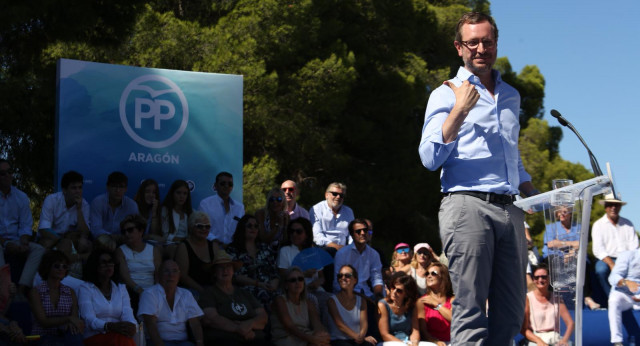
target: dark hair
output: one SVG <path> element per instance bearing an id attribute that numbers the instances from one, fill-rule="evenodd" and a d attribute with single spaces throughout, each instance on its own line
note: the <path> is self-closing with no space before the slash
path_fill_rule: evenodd
<path id="1" fill-rule="evenodd" d="M 61 187 L 64 189 L 68 188 L 68 186 L 72 183 L 83 183 L 83 176 L 79 173 L 75 171 L 69 171 L 65 173 L 64 174 L 61 179 Z"/>
<path id="2" fill-rule="evenodd" d="M 366 219 L 362 218 L 355 218 L 355 219 L 351 221 L 348 225 L 348 230 L 350 235 L 353 236 L 353 232 L 354 230 L 355 224 L 362 224 L 366 226 L 367 228 L 369 227 L 366 221 Z"/>
<path id="3" fill-rule="evenodd" d="M 144 233 L 146 229 L 147 223 L 146 219 L 140 215 L 138 214 L 130 214 L 123 219 L 120 224 L 120 228 L 121 234 L 125 234 L 124 226 L 128 223 L 133 223 L 137 229 L 143 232 Z"/>
<path id="4" fill-rule="evenodd" d="M 483 13 L 477 12 L 467 12 L 460 18 L 457 24 L 456 29 L 455 41 L 460 42 L 462 41 L 461 29 L 464 24 L 476 24 L 484 22 L 489 22 L 492 28 L 494 34 L 494 38 L 497 42 L 498 38 L 498 31 L 496 23 L 492 17 Z"/>
<path id="5" fill-rule="evenodd" d="M 117 171 L 110 173 L 107 180 L 107 185 L 109 186 L 115 184 L 121 184 L 128 185 L 128 179 L 127 177 L 124 173 Z"/>
<path id="6" fill-rule="evenodd" d="M 160 199 L 159 192 L 159 185 L 155 180 L 151 179 L 144 179 L 140 185 L 134 197 L 134 199 L 138 206 L 139 212 L 143 217 L 147 218 L 151 209 L 151 205 L 147 204 L 144 197 L 146 188 L 151 185 L 155 186 L 156 191 L 155 193 L 158 200 Z M 159 208 L 156 212 L 157 213 L 159 212 Z"/>
<path id="7" fill-rule="evenodd" d="M 299 217 L 290 221 L 287 228 L 287 235 L 286 239 L 283 243 L 282 246 L 288 245 L 292 245 L 291 237 L 292 231 L 293 233 L 292 227 L 294 224 L 298 224 L 302 226 L 304 230 L 306 237 L 304 242 L 302 245 L 302 249 L 305 249 L 314 246 L 314 242 L 312 226 L 309 220 L 301 217 Z"/>
<path id="8" fill-rule="evenodd" d="M 221 172 L 216 175 L 215 182 L 217 184 L 220 178 L 223 177 L 227 177 L 233 179 L 233 177 L 231 173 L 224 171 L 222 172 Z"/>
<path id="9" fill-rule="evenodd" d="M 99 248 L 95 248 L 89 256 L 84 266 L 83 271 L 83 280 L 97 285 L 99 284 L 97 272 L 100 265 L 100 257 L 104 254 L 109 255 L 114 262 L 116 258 L 113 252 L 106 249 L 98 247 Z M 110 279 L 116 283 L 119 283 L 119 266 L 114 264 L 114 272 L 112 278 Z"/>
<path id="10" fill-rule="evenodd" d="M 51 270 L 52 265 L 55 263 L 61 262 L 65 264 L 69 265 L 70 262 L 67 256 L 62 252 L 58 250 L 49 250 L 43 255 L 40 263 L 38 269 L 38 273 L 43 280 L 47 280 Z"/>
<path id="11" fill-rule="evenodd" d="M 235 247 L 238 251 L 242 252 L 246 252 L 246 225 L 248 221 L 252 219 L 258 222 L 256 217 L 251 214 L 245 214 L 238 222 L 234 233 L 232 239 L 231 246 Z M 256 237 L 256 243 L 260 241 L 259 237 Z"/>
<path id="12" fill-rule="evenodd" d="M 415 279 L 411 276 L 401 271 L 393 273 L 387 282 L 387 287 L 390 291 L 394 288 L 396 284 L 400 284 L 404 286 L 405 299 L 402 303 L 396 302 L 396 304 L 403 305 L 410 310 L 414 306 L 416 301 L 418 297 L 418 288 Z M 385 299 L 388 303 L 392 302 L 389 294 Z"/>
<path id="13" fill-rule="evenodd" d="M 532 267 L 532 275 L 535 274 L 536 271 L 541 269 L 546 271 L 548 275 L 550 272 L 549 267 L 546 263 L 542 262 L 541 263 L 537 265 Z"/>
<path id="14" fill-rule="evenodd" d="M 355 284 L 359 283 L 358 282 L 358 273 L 356 269 L 353 265 L 349 264 L 347 264 L 342 266 L 341 266 L 338 271 L 338 274 L 343 268 L 347 267 L 351 269 L 353 276 L 353 277 L 355 280 Z M 337 280 L 337 276 L 335 279 Z"/>
<path id="15" fill-rule="evenodd" d="M 431 262 L 427 268 L 428 269 L 431 267 L 438 267 L 440 270 L 440 276 L 446 297 L 450 297 L 454 296 L 454 294 L 448 268 L 447 266 L 439 262 Z"/>
<path id="16" fill-rule="evenodd" d="M 162 206 L 166 208 L 168 220 L 169 229 L 169 233 L 175 233 L 176 230 L 173 218 L 173 210 L 175 205 L 174 196 L 175 191 L 179 188 L 184 187 L 187 189 L 187 198 L 185 202 L 184 211 L 188 218 L 193 211 L 191 200 L 191 195 L 189 185 L 186 181 L 182 180 L 175 180 L 172 184 L 163 202 L 162 201 Z"/>

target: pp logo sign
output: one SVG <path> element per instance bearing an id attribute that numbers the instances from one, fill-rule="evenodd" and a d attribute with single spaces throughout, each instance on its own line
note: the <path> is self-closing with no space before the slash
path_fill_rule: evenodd
<path id="1" fill-rule="evenodd" d="M 178 86 L 172 81 L 165 77 L 157 75 L 146 75 L 137 78 L 130 82 L 122 93 L 119 106 L 121 122 L 127 134 L 137 143 L 149 148 L 163 148 L 169 146 L 178 140 L 183 134 L 188 124 L 189 112 L 186 98 Z"/>

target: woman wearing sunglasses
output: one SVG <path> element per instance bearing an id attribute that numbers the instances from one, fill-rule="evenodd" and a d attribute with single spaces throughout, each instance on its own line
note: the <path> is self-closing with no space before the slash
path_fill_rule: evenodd
<path id="1" fill-rule="evenodd" d="M 272 336 L 274 344 L 279 346 L 330 345 L 330 335 L 325 329 L 320 320 L 319 314 L 314 304 L 307 299 L 305 279 L 302 270 L 298 267 L 291 267 L 284 273 L 282 284 L 284 294 L 276 298 L 274 304 L 274 311 L 277 318 L 272 318 Z"/>
<path id="2" fill-rule="evenodd" d="M 260 239 L 264 242 L 271 245 L 274 250 L 277 250 L 286 239 L 285 231 L 287 228 L 289 221 L 289 216 L 286 207 L 285 193 L 279 188 L 273 188 L 268 193 L 265 207 L 257 211 L 255 215 L 258 221 Z"/>
<path id="3" fill-rule="evenodd" d="M 380 313 L 378 324 L 379 330 L 383 341 L 382 345 L 387 346 L 397 345 L 401 346 L 410 341 L 412 345 L 419 345 L 420 335 L 417 316 L 415 305 L 417 297 L 417 287 L 414 279 L 410 276 L 402 272 L 397 272 L 392 275 L 388 284 L 389 294 L 378 302 L 378 309 Z"/>
<path id="4" fill-rule="evenodd" d="M 528 345 L 539 346 L 553 345 L 564 346 L 568 345 L 569 339 L 573 331 L 574 323 L 565 304 L 560 297 L 554 297 L 550 289 L 549 271 L 546 264 L 542 264 L 534 268 L 533 273 L 533 277 L 535 289 L 527 293 L 526 300 L 524 321 L 523 322 L 521 332 L 529 342 Z M 562 339 L 555 329 L 555 315 L 556 305 L 559 313 L 566 326 L 566 331 Z"/>
<path id="5" fill-rule="evenodd" d="M 426 282 L 428 268 L 431 263 L 438 261 L 431 247 L 426 243 L 420 243 L 414 246 L 414 254 L 411 263 L 411 270 L 407 273 L 415 279 L 418 289 L 419 296 L 422 296 L 426 294 L 428 290 Z"/>
<path id="6" fill-rule="evenodd" d="M 329 327 L 331 338 L 331 345 L 336 346 L 361 345 L 374 345 L 378 342 L 371 336 L 367 336 L 368 327 L 367 314 L 367 305 L 364 298 L 354 292 L 354 288 L 358 281 L 358 274 L 355 268 L 351 265 L 344 265 L 338 270 L 337 279 L 340 289 L 337 293 L 328 300 L 328 307 L 330 316 L 329 323 Z"/>
<path id="7" fill-rule="evenodd" d="M 422 340 L 426 340 L 434 343 L 439 346 L 449 345 L 452 313 L 451 304 L 455 298 L 454 298 L 452 286 L 447 266 L 438 262 L 432 262 L 427 269 L 427 280 L 428 293 L 420 298 L 416 306 L 418 313 L 418 318 Z"/>
<path id="8" fill-rule="evenodd" d="M 392 256 L 391 269 L 392 272 L 400 272 L 409 273 L 411 269 L 411 265 L 412 253 L 409 244 L 405 243 L 399 243 L 394 247 L 394 252 Z"/>
<path id="9" fill-rule="evenodd" d="M 84 322 L 79 318 L 78 309 L 78 303 L 74 290 L 60 282 L 68 273 L 69 260 L 63 253 L 57 250 L 51 250 L 43 255 L 38 271 L 43 280 L 40 284 L 30 291 L 29 296 L 30 305 L 33 315 L 33 321 L 32 334 L 41 336 L 40 345 L 82 345 L 83 341 Z"/>
<path id="10" fill-rule="evenodd" d="M 227 253 L 233 257 L 234 261 L 238 261 L 242 263 L 242 267 L 235 273 L 235 282 L 247 289 L 268 309 L 276 295 L 276 290 L 278 286 L 279 280 L 276 268 L 275 258 L 275 254 L 271 247 L 258 239 L 258 220 L 252 215 L 246 214 L 239 220 L 230 245 L 226 248 Z"/>
<path id="11" fill-rule="evenodd" d="M 283 244 L 278 253 L 277 264 L 280 276 L 283 276 L 291 265 L 295 257 L 303 250 L 314 246 L 313 237 L 312 226 L 309 220 L 302 218 L 298 218 L 290 221 L 287 230 L 287 239 Z M 322 270 L 309 269 L 304 272 L 306 283 L 306 288 L 312 292 L 319 290 L 324 291 L 322 287 L 325 281 Z"/>
<path id="12" fill-rule="evenodd" d="M 213 277 L 209 274 L 214 258 L 214 254 L 218 249 L 218 243 L 207 239 L 211 228 L 211 224 L 207 213 L 200 211 L 195 211 L 188 217 L 188 235 L 186 239 L 178 245 L 175 259 L 180 269 L 180 286 L 190 289 L 197 301 L 203 292 L 205 287 L 213 284 Z"/>

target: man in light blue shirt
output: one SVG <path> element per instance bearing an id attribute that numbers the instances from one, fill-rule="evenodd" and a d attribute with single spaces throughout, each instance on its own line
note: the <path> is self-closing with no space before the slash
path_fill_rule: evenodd
<path id="1" fill-rule="evenodd" d="M 450 272 L 456 298 L 453 304 L 452 344 L 459 345 L 473 344 L 504 345 L 511 344 L 521 325 L 526 292 L 525 275 L 527 256 L 523 211 L 514 206 L 515 195 L 522 192 L 528 195 L 535 193 L 529 174 L 524 170 L 518 149 L 520 96 L 514 88 L 503 82 L 498 72 L 492 69 L 497 53 L 498 30 L 492 17 L 477 12 L 465 13 L 457 24 L 454 45 L 465 65 L 458 70 L 457 75 L 432 92 L 428 102 L 419 151 L 423 165 L 432 171 L 442 167 L 441 178 L 443 197 L 439 214 L 440 234 L 446 254 L 450 261 Z M 490 311 L 487 317 L 486 306 L 487 298 Z"/>
<path id="2" fill-rule="evenodd" d="M 310 220 L 313 226 L 314 241 L 317 245 L 338 250 L 349 243 L 349 238 L 348 225 L 354 218 L 353 211 L 349 207 L 344 205 L 344 199 L 346 195 L 347 186 L 343 183 L 336 182 L 329 184 L 325 192 L 325 200 L 318 203 L 311 208 L 309 212 Z"/>
<path id="3" fill-rule="evenodd" d="M 608 303 L 608 313 L 611 335 L 611 342 L 615 345 L 622 345 L 623 337 L 623 332 L 622 328 L 623 324 L 623 312 L 635 308 L 640 308 L 640 249 L 623 252 L 618 256 L 612 271 L 608 278 L 609 282 L 614 289 L 610 291 Z M 629 314 L 627 318 L 633 318 L 633 315 Z"/>
<path id="4" fill-rule="evenodd" d="M 108 176 L 107 183 L 107 193 L 96 196 L 91 203 L 90 212 L 90 227 L 93 237 L 96 238 L 103 234 L 109 235 L 120 244 L 123 238 L 120 228 L 120 223 L 126 216 L 139 213 L 137 203 L 132 199 L 125 195 L 128 184 L 128 179 L 124 173 L 120 172 L 113 172 Z"/>

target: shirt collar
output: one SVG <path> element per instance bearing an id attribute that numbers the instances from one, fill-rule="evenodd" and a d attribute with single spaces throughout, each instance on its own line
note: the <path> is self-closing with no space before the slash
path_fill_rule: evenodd
<path id="1" fill-rule="evenodd" d="M 465 67 L 460 66 L 456 77 L 462 81 L 468 80 L 471 83 L 475 85 L 481 85 L 480 78 L 475 75 L 465 68 Z M 494 69 L 492 71 L 492 75 L 495 81 L 496 85 L 499 85 L 502 81 L 500 72 Z"/>

